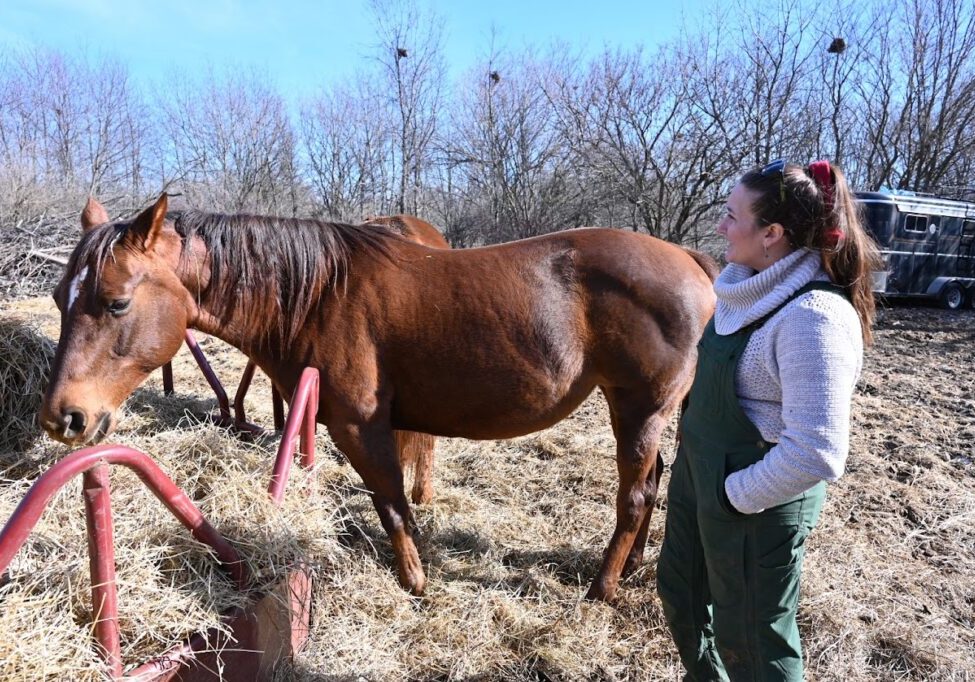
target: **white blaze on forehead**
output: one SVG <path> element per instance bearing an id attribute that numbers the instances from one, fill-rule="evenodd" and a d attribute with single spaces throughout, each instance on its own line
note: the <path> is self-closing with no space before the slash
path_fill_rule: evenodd
<path id="1" fill-rule="evenodd" d="M 89 268 L 86 265 L 73 279 L 70 284 L 69 291 L 68 310 L 70 311 L 79 294 L 81 286 L 85 278 Z"/>

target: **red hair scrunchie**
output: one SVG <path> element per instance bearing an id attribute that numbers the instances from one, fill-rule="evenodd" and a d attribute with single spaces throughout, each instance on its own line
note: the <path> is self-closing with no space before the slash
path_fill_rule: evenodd
<path id="1" fill-rule="evenodd" d="M 834 198 L 835 182 L 830 164 L 826 159 L 810 163 L 808 167 L 810 174 L 822 192 L 824 205 L 827 214 L 832 214 L 834 207 Z M 823 246 L 827 248 L 836 248 L 844 236 L 837 223 L 833 223 L 823 231 L 821 239 Z"/>

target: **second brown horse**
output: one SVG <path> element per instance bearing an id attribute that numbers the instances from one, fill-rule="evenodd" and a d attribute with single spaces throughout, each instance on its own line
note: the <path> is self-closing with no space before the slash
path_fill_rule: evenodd
<path id="1" fill-rule="evenodd" d="M 402 239 L 379 227 L 257 217 L 193 213 L 168 216 L 165 195 L 131 222 L 108 222 L 103 207 L 91 200 L 81 217 L 85 232 L 54 295 L 62 314 L 62 332 L 39 421 L 54 438 L 73 444 L 97 441 L 113 428 L 117 406 L 152 371 L 176 354 L 188 325 L 228 341 L 255 359 L 284 395 L 290 395 L 304 366 L 321 370 L 320 420 L 363 479 L 394 550 L 400 583 L 416 595 L 424 591 L 425 577 L 412 536 L 413 523 L 394 440 L 393 429 L 478 439 L 510 438 L 543 429 L 568 416 L 598 385 L 608 401 L 617 447 L 616 527 L 588 597 L 611 599 L 623 571 L 640 563 L 662 468 L 658 450 L 661 433 L 692 381 L 697 342 L 714 308 L 713 263 L 699 255 L 648 236 L 613 229 L 579 229 L 491 247 L 440 251 Z"/>

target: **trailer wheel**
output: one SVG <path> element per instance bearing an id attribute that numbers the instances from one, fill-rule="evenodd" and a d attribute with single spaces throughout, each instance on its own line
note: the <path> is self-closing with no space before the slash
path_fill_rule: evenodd
<path id="1" fill-rule="evenodd" d="M 939 295 L 940 301 L 943 307 L 949 310 L 957 310 L 963 306 L 966 298 L 964 289 L 956 282 L 948 282 L 942 289 Z"/>

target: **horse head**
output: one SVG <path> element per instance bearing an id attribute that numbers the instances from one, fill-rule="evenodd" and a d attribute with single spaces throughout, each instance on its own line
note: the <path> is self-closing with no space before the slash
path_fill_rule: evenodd
<path id="1" fill-rule="evenodd" d="M 90 198 L 81 215 L 83 234 L 53 295 L 61 316 L 61 331 L 49 383 L 39 415 L 39 422 L 51 437 L 70 445 L 98 442 L 114 429 L 116 411 L 124 399 L 154 370 L 169 361 L 179 349 L 194 308 L 193 299 L 176 274 L 181 251 L 181 239 L 166 218 L 167 200 L 163 194 L 155 204 L 130 221 L 111 222 L 103 206 Z"/>

